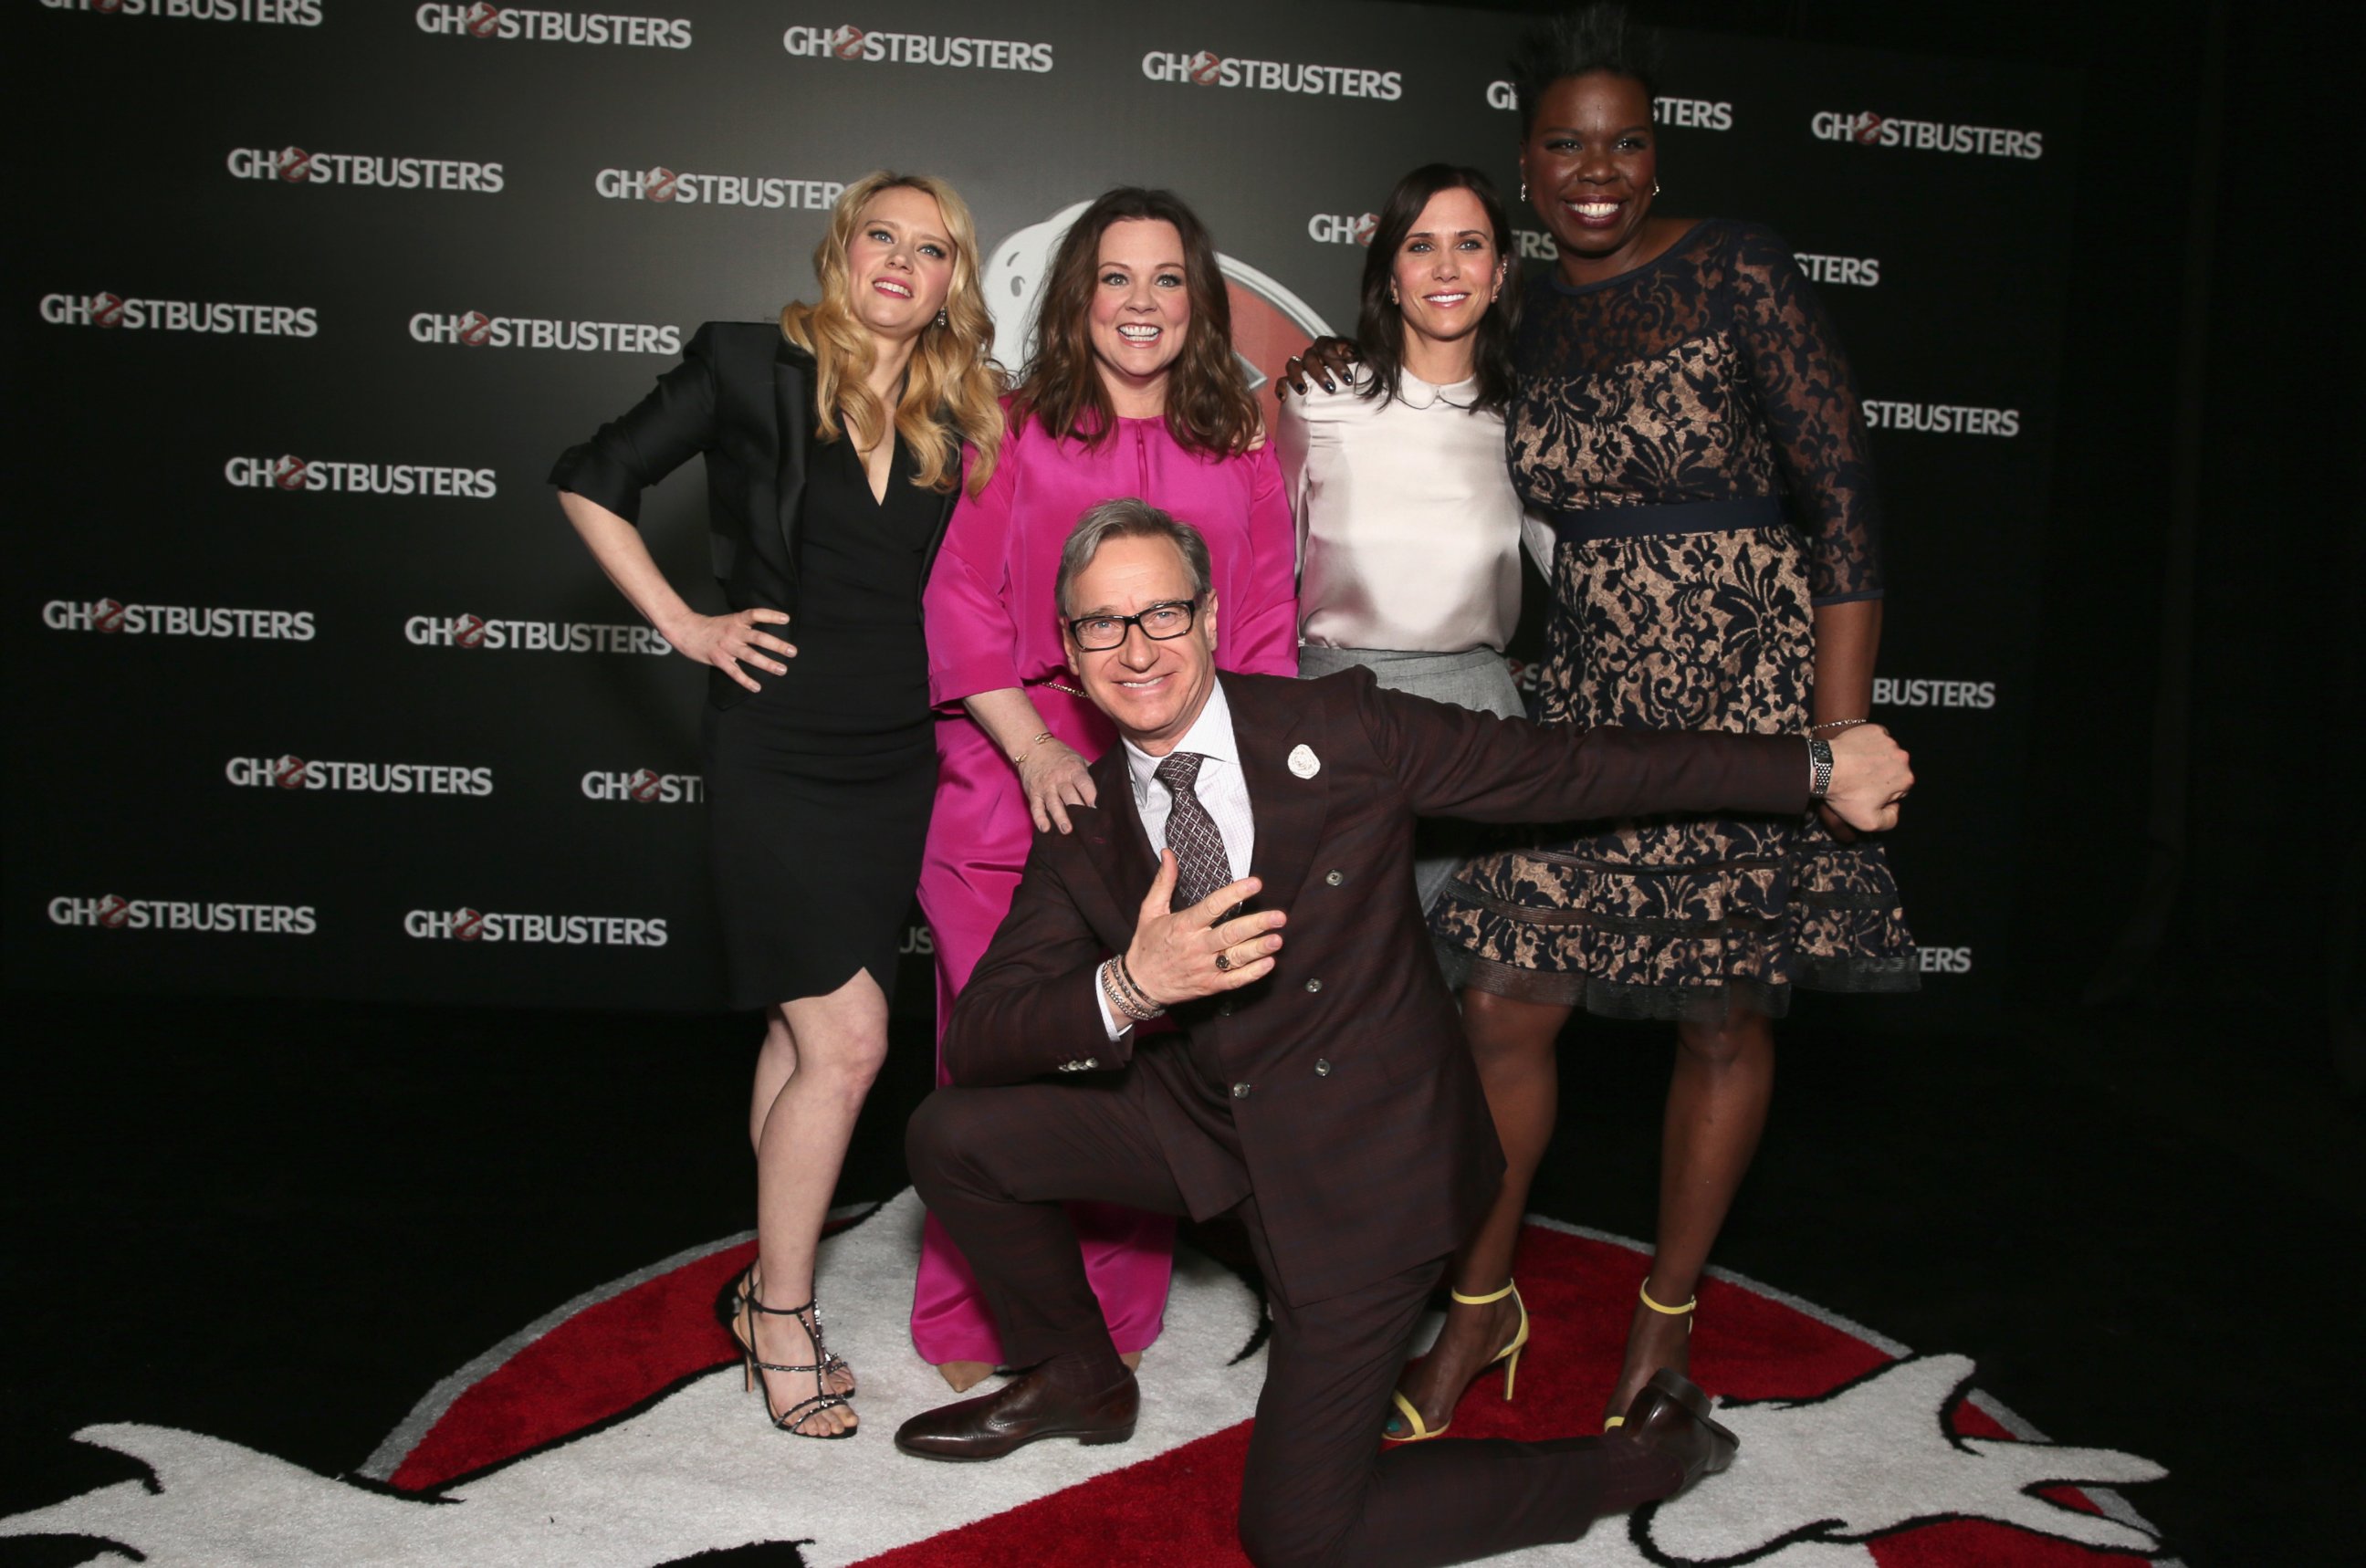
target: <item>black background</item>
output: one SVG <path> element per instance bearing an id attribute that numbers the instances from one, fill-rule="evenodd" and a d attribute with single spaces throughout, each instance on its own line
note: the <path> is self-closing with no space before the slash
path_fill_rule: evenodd
<path id="1" fill-rule="evenodd" d="M 312 29 L 28 9 L 11 18 L 39 123 L 73 121 L 23 174 L 42 222 L 11 251 L 6 276 L 27 449 L 19 504 L 60 525 L 25 532 L 1 620 L 11 722 L 73 769 L 11 773 L 5 959 L 12 980 L 389 999 L 704 1010 L 720 998 L 697 807 L 588 800 L 584 773 L 693 774 L 700 671 L 682 659 L 415 647 L 403 634 L 414 615 L 619 625 L 635 619 L 561 524 L 541 476 L 557 452 L 637 397 L 667 355 L 422 344 L 406 327 L 417 311 L 659 324 L 764 317 L 802 291 L 827 213 L 601 198 L 603 168 L 846 180 L 881 164 L 929 169 L 958 184 L 988 245 L 1119 181 L 1172 185 L 1196 204 L 1223 248 L 1345 328 L 1362 253 L 1311 237 L 1311 218 L 1371 211 L 1403 168 L 1439 157 L 1479 164 L 1514 186 L 1516 116 L 1487 105 L 1518 17 L 1410 6 L 1210 5 L 1182 17 L 1051 4 L 889 4 L 863 9 L 862 27 L 1050 42 L 1051 73 L 800 59 L 781 48 L 778 7 L 689 2 L 690 50 L 476 39 L 422 31 L 409 8 L 329 4 Z M 1949 962 L 1927 982 L 1944 1002 L 1993 1004 L 2010 974 L 2014 840 L 2054 436 L 2067 259 L 2017 235 L 2071 223 L 2079 133 L 2076 81 L 2063 70 L 1677 32 L 1661 91 L 1730 105 L 1730 130 L 1663 126 L 1661 209 L 1771 222 L 1800 251 L 1879 259 L 1880 285 L 1824 288 L 1868 398 L 2018 410 L 2017 437 L 1876 432 L 1891 579 L 1884 675 L 1989 684 L 1994 707 L 1882 709 L 1910 739 L 1926 779 L 1895 852 L 1917 937 Z M 228 337 L 45 324 L 37 299 L 96 293 L 313 306 L 318 337 Z M 48 629 L 42 605 L 110 596 L 131 603 L 310 610 L 313 641 L 236 642 Z M 494 469 L 492 501 L 232 489 L 224 461 L 278 456 Z M 231 148 L 498 162 L 505 188 L 492 195 L 232 179 Z M 228 758 L 302 758 L 490 767 L 491 795 L 432 797 L 232 787 Z M 51 899 L 106 896 L 314 907 L 314 936 L 113 931 L 51 921 Z M 664 919 L 663 948 L 423 941 L 403 934 L 406 913 L 460 909 Z M 1231 55 L 1397 72 L 1397 101 L 1150 81 L 1145 51 Z M 1865 111 L 2042 132 L 2040 160 L 1868 148 L 1814 137 L 1816 113 Z M 695 471 L 657 492 L 643 523 L 670 577 L 713 608 Z M 897 992 L 911 1043 L 927 1040 L 928 976 L 910 963 Z"/>

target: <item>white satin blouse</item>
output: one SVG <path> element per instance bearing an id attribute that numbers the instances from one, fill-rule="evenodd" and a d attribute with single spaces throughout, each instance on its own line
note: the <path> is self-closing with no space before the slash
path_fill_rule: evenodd
<path id="1" fill-rule="evenodd" d="M 1350 384 L 1283 400 L 1276 440 L 1297 524 L 1300 562 L 1300 641 L 1325 647 L 1446 653 L 1506 646 L 1519 614 L 1522 510 L 1508 470 L 1504 416 L 1471 411 L 1477 380 L 1437 388 L 1406 375 L 1394 400 L 1365 400 Z"/>

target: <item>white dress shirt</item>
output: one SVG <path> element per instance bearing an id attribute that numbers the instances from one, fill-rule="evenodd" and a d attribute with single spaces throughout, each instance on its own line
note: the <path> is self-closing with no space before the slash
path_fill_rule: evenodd
<path id="1" fill-rule="evenodd" d="M 1172 750 L 1203 757 L 1192 789 L 1223 839 L 1231 874 L 1235 881 L 1247 876 L 1253 857 L 1255 831 L 1247 788 L 1227 700 L 1221 681 L 1214 685 L 1199 716 Z M 1121 740 L 1136 807 L 1145 831 L 1147 852 L 1155 857 L 1166 847 L 1166 829 L 1173 807 L 1173 792 L 1154 775 L 1163 758 L 1154 757 L 1128 739 Z M 1095 993 L 1110 1039 L 1115 1040 L 1133 1025 L 1114 1012 L 1095 970 Z"/>

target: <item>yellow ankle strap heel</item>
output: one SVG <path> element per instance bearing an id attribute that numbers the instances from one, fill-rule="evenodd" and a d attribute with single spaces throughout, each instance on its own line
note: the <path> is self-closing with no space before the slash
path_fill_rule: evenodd
<path id="1" fill-rule="evenodd" d="M 1530 1336 L 1529 1319 L 1514 1280 L 1499 1290 L 1484 1295 L 1471 1295 L 1449 1289 L 1450 1300 L 1459 1304 L 1479 1306 L 1492 1304 L 1510 1296 L 1518 1306 L 1521 1319 L 1514 1337 L 1487 1364 L 1488 1368 L 1499 1363 L 1505 1364 L 1504 1396 L 1507 1402 L 1513 1398 L 1517 1364 Z M 1407 1424 L 1410 1435 L 1403 1438 L 1386 1438 L 1389 1441 L 1408 1442 L 1424 1440 L 1440 1436 L 1447 1430 L 1451 1419 L 1434 1429 L 1426 1427 L 1418 1410 L 1399 1392 L 1392 1392 L 1391 1398 Z"/>
<path id="2" fill-rule="evenodd" d="M 1652 1299 L 1648 1291 L 1649 1276 L 1639 1286 L 1639 1297 L 1644 1306 L 1656 1314 L 1670 1316 L 1688 1316 L 1694 1313 L 1697 1303 L 1697 1295 L 1692 1297 L 1680 1306 L 1665 1306 Z M 1603 1425 L 1606 1432 L 1623 1426 L 1626 1417 L 1622 1414 L 1607 1417 Z M 1693 1325 L 1688 1322 L 1686 1328 L 1687 1337 L 1692 1330 Z"/>

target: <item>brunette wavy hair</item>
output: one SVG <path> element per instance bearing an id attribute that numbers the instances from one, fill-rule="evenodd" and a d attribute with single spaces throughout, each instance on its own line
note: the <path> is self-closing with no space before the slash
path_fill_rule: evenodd
<path id="1" fill-rule="evenodd" d="M 927 325 L 916 344 L 892 423 L 918 461 L 915 485 L 945 493 L 960 483 L 963 443 L 975 449 L 965 486 L 973 497 L 981 491 L 996 467 L 1006 422 L 998 400 L 1005 383 L 990 355 L 994 327 L 984 300 L 975 224 L 969 209 L 950 185 L 935 177 L 878 171 L 850 185 L 838 200 L 813 259 L 822 298 L 817 305 L 793 301 L 780 314 L 782 333 L 816 359 L 818 436 L 832 443 L 850 431 L 861 449 L 874 448 L 884 435 L 890 413 L 867 383 L 875 344 L 854 311 L 848 248 L 872 199 L 885 189 L 905 188 L 923 193 L 936 202 L 954 253 L 952 282 L 943 308 L 944 322 Z"/>
<path id="2" fill-rule="evenodd" d="M 1102 194 L 1076 219 L 1061 242 L 1039 301 L 1031 354 L 1010 408 L 1014 423 L 1032 419 L 1054 434 L 1098 445 L 1115 434 L 1115 413 L 1097 365 L 1088 330 L 1102 234 L 1113 224 L 1127 220 L 1160 220 L 1173 225 L 1181 239 L 1190 321 L 1182 349 L 1167 373 L 1165 423 L 1171 435 L 1188 449 L 1222 457 L 1243 453 L 1262 430 L 1261 415 L 1234 357 L 1227 290 L 1214 248 L 1203 225 L 1180 197 L 1164 190 L 1125 186 Z"/>
<path id="3" fill-rule="evenodd" d="M 1502 199 L 1485 175 L 1475 168 L 1442 164 L 1425 164 L 1408 173 L 1396 185 L 1380 216 L 1364 261 L 1357 343 L 1369 377 L 1359 395 L 1384 400 L 1398 395 L 1403 373 L 1404 330 L 1402 306 L 1390 299 L 1397 255 L 1429 201 L 1442 191 L 1459 188 L 1472 192 L 1486 215 L 1505 293 L 1486 306 L 1475 332 L 1476 408 L 1498 412 L 1507 408 L 1513 390 L 1511 347 L 1517 302 L 1516 277 L 1511 275 L 1513 234 Z"/>

